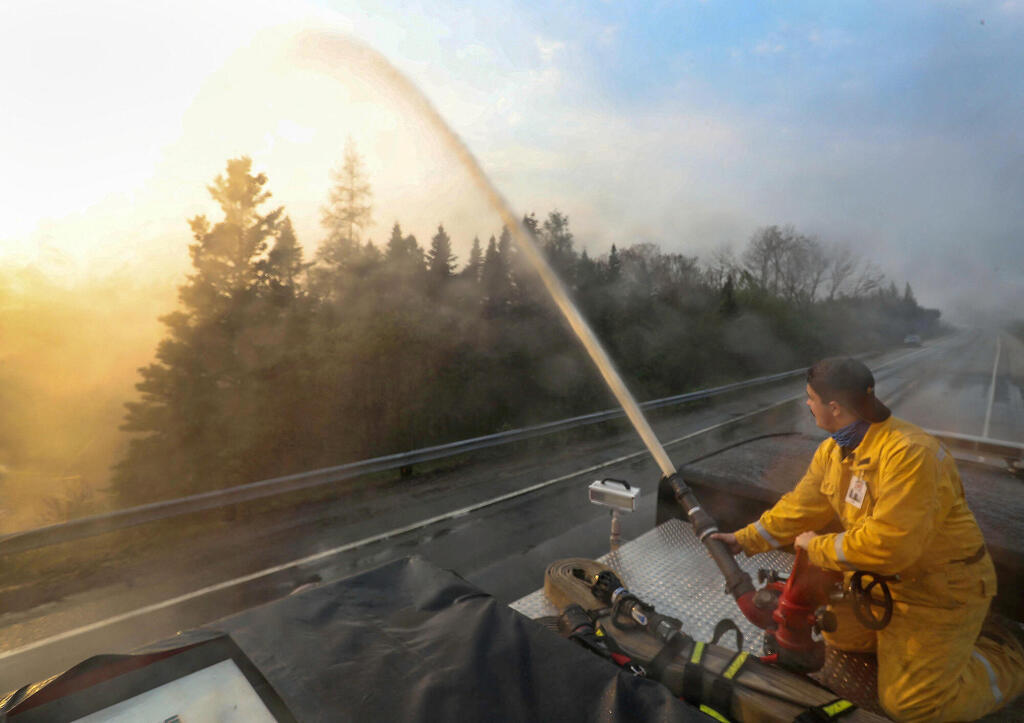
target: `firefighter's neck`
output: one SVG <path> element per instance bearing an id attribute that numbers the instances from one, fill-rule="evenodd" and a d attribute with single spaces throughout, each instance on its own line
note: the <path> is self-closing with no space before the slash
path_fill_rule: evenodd
<path id="1" fill-rule="evenodd" d="M 829 411 L 827 418 L 828 426 L 824 429 L 831 434 L 833 434 L 846 427 L 860 420 L 860 418 L 835 402 L 830 402 Z"/>

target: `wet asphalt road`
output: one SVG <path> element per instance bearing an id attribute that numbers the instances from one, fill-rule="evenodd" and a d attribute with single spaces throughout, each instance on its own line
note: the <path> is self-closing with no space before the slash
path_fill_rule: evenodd
<path id="1" fill-rule="evenodd" d="M 230 525 L 221 525 L 201 538 L 169 539 L 156 551 L 134 560 L 121 560 L 90 585 L 87 574 L 66 590 L 53 590 L 49 602 L 0 614 L 0 692 L 52 674 L 98 652 L 122 652 L 280 596 L 311 579 L 335 580 L 413 553 L 456 571 L 506 603 L 540 587 L 546 563 L 567 556 L 595 557 L 607 551 L 609 513 L 586 502 L 585 486 L 595 478 L 607 476 L 629 479 L 643 488 L 638 511 L 622 520 L 626 540 L 650 528 L 654 519 L 655 490 L 660 473 L 630 429 L 601 436 L 492 452 L 377 487 L 268 513 L 242 515 Z M 994 333 L 970 332 L 930 344 L 902 371 L 879 377 L 878 396 L 891 400 L 895 412 L 927 427 L 979 435 L 988 413 L 991 437 L 1024 440 L 1024 416 L 1020 407 L 1024 345 L 1003 335 L 993 405 L 987 412 L 997 341 Z M 678 465 L 693 449 L 668 442 L 800 394 L 803 382 L 795 381 L 684 409 L 652 421 L 656 432 Z M 565 478 L 540 490 L 373 542 L 358 544 L 361 540 L 489 500 L 539 482 Z M 310 562 L 219 589 L 208 589 L 229 580 L 348 545 L 354 546 Z M 789 427 L 806 430 L 809 417 L 798 406 Z M 909 351 L 899 350 L 871 362 L 872 366 Z M 172 606 L 164 603 L 177 597 L 187 598 Z"/>
<path id="2" fill-rule="evenodd" d="M 1021 397 L 1024 386 L 1024 343 L 1007 334 L 975 332 L 969 334 L 956 354 L 949 357 L 941 372 L 923 377 L 914 393 L 893 407 L 895 413 L 925 427 L 979 436 L 983 435 L 988 420 L 988 437 L 1021 443 L 1024 439 L 1024 402 Z"/>

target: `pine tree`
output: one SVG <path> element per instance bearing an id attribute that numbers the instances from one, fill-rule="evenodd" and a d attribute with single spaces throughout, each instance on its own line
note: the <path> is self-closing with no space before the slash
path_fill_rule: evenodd
<path id="1" fill-rule="evenodd" d="M 577 262 L 574 274 L 577 286 L 577 291 L 581 297 L 590 293 L 598 287 L 600 283 L 600 268 L 598 263 L 590 258 L 586 248 L 584 248 Z"/>
<path id="2" fill-rule="evenodd" d="M 484 257 L 481 273 L 481 283 L 483 292 L 485 308 L 488 315 L 497 315 L 506 310 L 511 298 L 511 286 L 506 256 L 503 252 L 503 244 L 498 243 L 492 234 L 489 240 Z M 506 237 L 507 229 L 503 229 L 502 240 Z"/>
<path id="3" fill-rule="evenodd" d="M 428 273 L 435 282 L 442 282 L 450 278 L 456 265 L 456 258 L 452 253 L 450 239 L 442 225 L 438 225 L 438 230 L 431 241 L 431 246 L 426 255 Z"/>
<path id="4" fill-rule="evenodd" d="M 472 245 L 468 262 L 462 271 L 461 276 L 475 283 L 479 283 L 481 279 L 481 272 L 483 265 L 483 253 L 480 242 L 479 237 L 475 235 Z"/>
<path id="5" fill-rule="evenodd" d="M 524 215 L 522 222 L 524 229 L 536 240 L 540 240 L 540 225 L 534 213 L 531 212 L 530 214 Z"/>
<path id="6" fill-rule="evenodd" d="M 386 266 L 393 271 L 408 275 L 424 271 L 424 254 L 415 237 L 411 234 L 403 236 L 399 223 L 396 221 L 385 250 L 384 259 Z"/>
<path id="7" fill-rule="evenodd" d="M 738 309 L 738 305 L 735 296 L 734 281 L 731 272 L 727 277 L 722 289 L 720 297 L 719 311 L 723 316 L 730 317 L 735 315 Z"/>
<path id="8" fill-rule="evenodd" d="M 500 257 L 505 265 L 506 269 L 511 269 L 512 253 L 512 245 L 511 234 L 507 226 L 503 226 L 501 233 L 499 237 L 497 250 Z"/>
<path id="9" fill-rule="evenodd" d="M 621 273 L 621 259 L 615 244 L 614 243 L 611 247 L 608 260 L 608 272 L 609 280 L 613 282 L 617 281 L 620 277 Z"/>
<path id="10" fill-rule="evenodd" d="M 541 234 L 545 250 L 550 258 L 564 262 L 572 259 L 575 254 L 573 246 L 574 241 L 572 233 L 569 229 L 569 218 L 556 210 L 551 212 L 543 224 Z"/>
<path id="11" fill-rule="evenodd" d="M 302 266 L 302 252 L 281 207 L 263 214 L 259 208 L 269 197 L 264 174 L 253 174 L 250 158 L 228 160 L 226 174 L 217 177 L 208 190 L 223 210 L 224 220 L 213 225 L 202 215 L 189 220 L 195 242 L 189 247 L 194 270 L 180 290 L 181 309 L 161 318 L 169 334 L 158 346 L 155 362 L 140 369 L 141 381 L 136 385 L 142 401 L 128 403 L 123 429 L 143 436 L 131 440 L 126 456 L 116 467 L 112 485 L 123 501 L 134 502 L 245 482 L 247 465 L 255 459 L 248 452 L 261 447 L 253 438 L 267 431 L 254 427 L 266 416 L 252 413 L 269 395 L 258 386 L 289 345 L 281 343 L 286 333 L 281 300 L 291 298 L 296 291 L 295 280 Z"/>
<path id="12" fill-rule="evenodd" d="M 393 226 L 391 235 L 386 247 L 385 256 L 390 262 L 405 255 L 405 248 L 404 237 L 399 223 L 396 221 Z"/>
<path id="13" fill-rule="evenodd" d="M 285 217 L 282 221 L 274 243 L 266 258 L 256 262 L 263 283 L 273 290 L 292 297 L 300 292 L 299 276 L 311 265 L 303 261 L 303 250 L 297 240 L 290 218 Z"/>
<path id="14" fill-rule="evenodd" d="M 217 312 L 219 303 L 258 285 L 260 273 L 256 260 L 266 251 L 269 239 L 277 233 L 283 209 L 279 208 L 263 216 L 258 214 L 258 207 L 271 196 L 262 189 L 267 180 L 264 174 L 251 174 L 251 159 L 244 157 L 227 162 L 227 175 L 219 175 L 208 189 L 212 197 L 220 206 L 225 216 L 224 221 L 212 227 L 204 215 L 189 220 L 195 242 L 189 248 L 195 273 L 188 277 L 190 282 L 180 289 L 180 298 L 194 316 Z"/>

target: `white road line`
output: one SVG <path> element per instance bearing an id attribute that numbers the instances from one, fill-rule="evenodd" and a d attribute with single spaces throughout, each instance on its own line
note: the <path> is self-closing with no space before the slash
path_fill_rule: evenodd
<path id="1" fill-rule="evenodd" d="M 648 450 L 642 450 L 487 500 L 352 542 L 298 559 L 206 587 L 169 599 L 110 617 L 87 625 L 76 628 L 0 653 L 0 661 L 55 643 L 88 633 L 210 594 L 281 572 L 288 569 L 310 564 L 350 550 L 381 541 L 440 522 L 460 517 L 475 511 L 608 467 L 648 455 Z M 684 435 L 663 444 L 666 448 L 802 398 L 805 394 L 801 393 L 753 411 Z M 880 368 L 917 355 L 926 350 L 920 350 L 897 358 L 878 367 Z"/>
<path id="2" fill-rule="evenodd" d="M 159 611 L 187 601 L 278 573 L 293 568 L 319 561 L 347 551 L 381 541 L 440 522 L 460 517 L 475 511 L 608 467 L 620 464 L 649 454 L 646 449 L 623 456 L 484 501 L 352 542 L 311 555 L 206 587 L 157 603 L 123 613 L 42 639 L 8 651 L 0 652 L 0 661 L 42 647 L 126 621 L 136 617 Z M 699 435 L 791 401 L 803 395 L 798 395 L 761 409 L 691 433 L 665 443 L 665 447 L 680 443 Z"/>
<path id="3" fill-rule="evenodd" d="M 997 335 L 996 344 L 996 354 L 992 374 L 988 398 L 987 408 L 982 435 L 986 439 L 989 435 L 990 421 L 994 400 L 997 372 L 1001 350 L 1001 336 Z"/>

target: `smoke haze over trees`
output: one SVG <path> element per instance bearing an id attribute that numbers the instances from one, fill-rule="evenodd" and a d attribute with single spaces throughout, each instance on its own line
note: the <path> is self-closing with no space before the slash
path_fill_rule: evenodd
<path id="1" fill-rule="evenodd" d="M 123 455 L 127 436 L 117 428 L 124 414 L 124 401 L 133 395 L 134 369 L 151 355 L 161 335 L 153 320 L 175 304 L 164 280 L 140 280 L 127 273 L 65 286 L 33 268 L 6 268 L 0 270 L 0 394 L 4 411 L 0 418 L 0 532 L 5 533 L 103 511 L 108 498 L 101 491 L 108 486 L 111 463 Z"/>
<path id="2" fill-rule="evenodd" d="M 313 262 L 307 261 L 284 208 L 272 206 L 269 179 L 253 172 L 249 158 L 232 159 L 208 189 L 224 217 L 213 221 L 201 216 L 191 219 L 193 272 L 179 291 L 179 309 L 160 318 L 167 330 L 152 363 L 140 370 L 139 400 L 129 402 L 123 428 L 134 436 L 111 481 L 121 505 L 172 497 L 439 443 L 613 406 L 614 402 L 534 276 L 518 259 L 508 229 L 497 229 L 485 244 L 476 238 L 461 270 L 442 220 L 425 248 L 396 221 L 383 248 L 362 239 L 371 214 L 371 189 L 357 152 L 349 143 L 321 218 L 324 234 Z M 940 312 L 919 307 L 908 284 L 901 293 L 876 267 L 847 250 L 778 225 L 759 229 L 737 257 L 724 249 L 708 263 L 646 243 L 617 247 L 596 259 L 578 248 L 567 216 L 554 209 L 542 220 L 530 213 L 523 220 L 616 361 L 627 383 L 642 400 L 725 381 L 806 364 L 821 356 L 877 348 L 935 328 Z"/>

